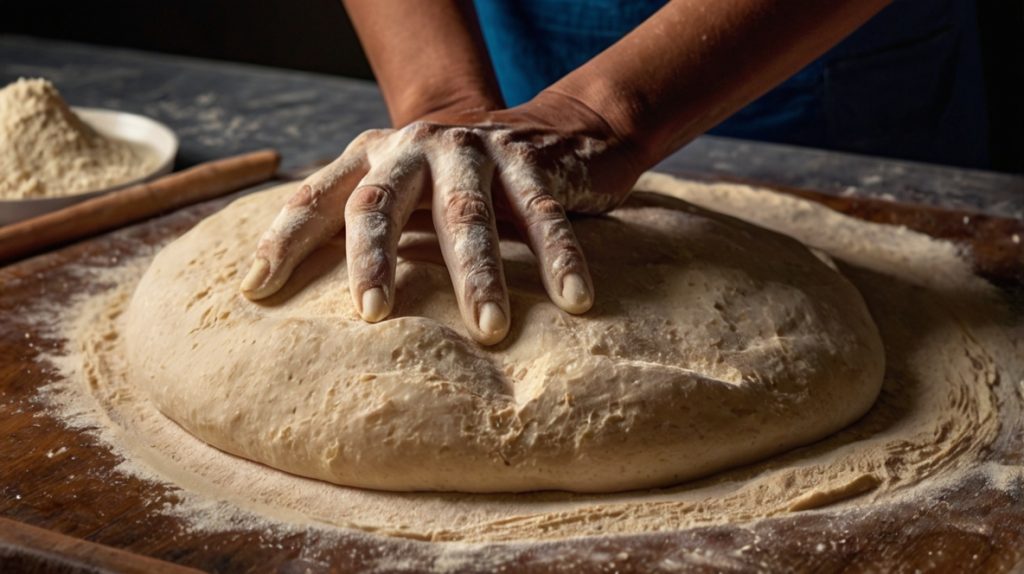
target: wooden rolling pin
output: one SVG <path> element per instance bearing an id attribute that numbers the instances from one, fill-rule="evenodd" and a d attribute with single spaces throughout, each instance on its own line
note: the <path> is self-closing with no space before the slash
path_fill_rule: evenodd
<path id="1" fill-rule="evenodd" d="M 949 240 L 969 249 L 975 272 L 1000 286 L 1018 288 L 1024 284 L 1024 221 L 963 210 L 903 203 L 879 199 L 844 197 L 793 188 L 781 188 L 781 192 L 818 202 L 836 211 L 871 222 L 902 226 L 937 238 Z"/>
<path id="2" fill-rule="evenodd" d="M 274 150 L 262 150 L 200 164 L 180 172 L 173 173 L 153 181 L 132 186 L 90 199 L 66 208 L 0 228 L 0 263 L 12 261 L 54 246 L 121 227 L 161 213 L 220 196 L 267 180 L 275 176 L 281 156 Z"/>
<path id="3" fill-rule="evenodd" d="M 139 574 L 200 574 L 201 571 L 77 538 L 0 517 L 0 564 L 11 571 L 28 572 L 117 572 Z"/>
<path id="4" fill-rule="evenodd" d="M 1024 221 L 963 210 L 898 202 L 888 200 L 830 194 L 818 191 L 761 182 L 737 177 L 709 176 L 705 174 L 675 172 L 677 176 L 700 181 L 726 181 L 772 190 L 822 204 L 838 212 L 870 222 L 903 226 L 930 236 L 955 242 L 969 250 L 976 273 L 1002 287 L 1021 288 L 1024 284 Z"/>

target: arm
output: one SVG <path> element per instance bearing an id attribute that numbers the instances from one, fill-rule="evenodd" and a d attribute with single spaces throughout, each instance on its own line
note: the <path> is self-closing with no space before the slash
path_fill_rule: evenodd
<path id="1" fill-rule="evenodd" d="M 613 46 L 550 87 L 539 99 L 552 96 L 572 99 L 590 108 L 610 125 L 615 134 L 633 150 L 643 168 L 650 167 L 804 67 L 882 9 L 890 0 L 674 0 Z"/>
<path id="2" fill-rule="evenodd" d="M 240 287 L 247 297 L 260 300 L 279 290 L 308 252 L 345 230 L 348 280 L 355 310 L 368 322 L 386 318 L 394 304 L 398 239 L 414 208 L 429 202 L 438 239 L 468 334 L 485 345 L 500 342 L 509 331 L 511 316 L 495 221 L 498 212 L 514 223 L 537 257 L 541 279 L 552 301 L 569 313 L 584 313 L 593 305 L 594 289 L 586 262 L 564 210 L 603 212 L 622 202 L 641 172 L 793 73 L 862 23 L 885 4 L 885 0 L 674 0 L 622 40 L 521 107 L 504 109 L 469 1 L 345 0 L 380 82 L 394 124 L 403 129 L 365 131 L 330 165 L 307 178 L 258 243 L 253 265 Z"/>
<path id="3" fill-rule="evenodd" d="M 470 0 L 450 0 L 425 2 L 402 0 L 342 0 L 355 26 L 387 105 L 394 127 L 400 127 L 442 109 L 458 109 L 468 111 L 493 110 L 505 107 L 487 53 Z"/>

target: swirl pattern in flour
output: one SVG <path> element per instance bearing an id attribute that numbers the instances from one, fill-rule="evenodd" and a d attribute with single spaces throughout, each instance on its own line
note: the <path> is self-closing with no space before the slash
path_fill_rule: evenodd
<path id="1" fill-rule="evenodd" d="M 481 546 L 492 557 L 502 541 L 542 540 L 543 545 L 511 545 L 507 547 L 563 549 L 546 541 L 579 537 L 673 532 L 712 526 L 718 533 L 743 531 L 736 541 L 760 538 L 759 524 L 796 525 L 810 508 L 827 520 L 830 532 L 853 537 L 887 519 L 896 508 L 932 509 L 951 505 L 950 491 L 986 484 L 1017 500 L 1024 480 L 1020 443 L 1024 430 L 1024 320 L 993 287 L 974 276 L 956 246 L 899 227 L 862 222 L 800 199 L 742 185 L 696 183 L 648 173 L 637 188 L 682 199 L 787 234 L 831 255 L 862 294 L 881 334 L 886 352 L 886 373 L 879 398 L 864 417 L 828 438 L 747 466 L 669 488 L 608 494 L 553 492 L 486 494 L 377 491 L 344 487 L 283 472 L 227 454 L 195 438 L 158 411 L 130 370 L 125 345 L 125 311 L 152 255 L 148 252 L 115 264 L 82 262 L 67 271 L 101 289 L 55 307 L 42 297 L 24 311 L 53 326 L 66 344 L 66 353 L 48 357 L 62 375 L 40 395 L 68 426 L 93 434 L 122 459 L 118 471 L 167 485 L 176 502 L 153 500 L 153 507 L 185 519 L 189 527 L 204 532 L 233 532 L 240 528 L 326 533 L 339 540 L 381 534 L 409 539 L 459 542 L 454 548 L 476 548 L 461 542 L 489 542 Z M 170 219 L 190 221 L 181 211 Z M 478 565 L 480 552 L 469 556 Z"/>

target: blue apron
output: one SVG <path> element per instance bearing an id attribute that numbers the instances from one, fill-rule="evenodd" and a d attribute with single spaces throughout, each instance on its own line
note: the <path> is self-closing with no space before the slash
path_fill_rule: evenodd
<path id="1" fill-rule="evenodd" d="M 765 95 L 710 130 L 712 134 L 971 167 L 988 168 L 988 130 L 975 7 L 971 0 L 897 0 L 841 43 Z M 593 57 L 640 24 L 664 4 L 664 0 L 475 0 L 485 41 L 507 105 L 523 103 L 547 86 Z"/>

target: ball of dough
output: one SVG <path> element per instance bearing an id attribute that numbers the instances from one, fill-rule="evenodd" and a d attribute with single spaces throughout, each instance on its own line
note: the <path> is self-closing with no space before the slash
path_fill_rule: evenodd
<path id="1" fill-rule="evenodd" d="M 126 317 L 129 371 L 164 414 L 201 439 L 222 450 L 296 474 L 346 485 L 377 489 L 488 492 L 552 489 L 594 492 L 665 486 L 759 459 L 820 439 L 854 421 L 871 406 L 880 388 L 884 366 L 882 343 L 860 294 L 843 276 L 794 240 L 659 194 L 638 193 L 611 215 L 576 220 L 575 230 L 591 265 L 597 303 L 585 316 L 570 316 L 549 302 L 530 252 L 520 241 L 502 241 L 513 316 L 512 332 L 502 344 L 482 349 L 465 334 L 447 273 L 432 232 L 407 232 L 402 239 L 394 315 L 379 324 L 359 320 L 348 291 L 342 234 L 303 263 L 281 293 L 257 304 L 242 297 L 238 287 L 259 237 L 296 186 L 289 184 L 239 199 L 160 251 L 139 284 Z"/>

